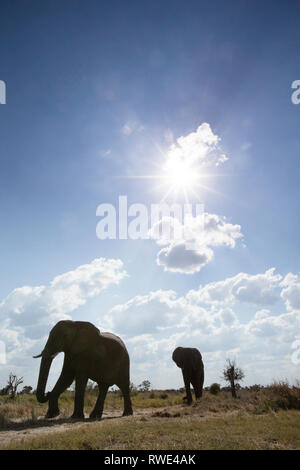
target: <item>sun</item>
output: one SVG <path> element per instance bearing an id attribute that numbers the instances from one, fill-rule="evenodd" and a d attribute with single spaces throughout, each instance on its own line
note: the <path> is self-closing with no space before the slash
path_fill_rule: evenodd
<path id="1" fill-rule="evenodd" d="M 185 159 L 178 157 L 180 158 L 172 158 L 167 161 L 163 167 L 161 172 L 166 192 L 164 199 L 169 195 L 173 193 L 178 195 L 183 194 L 187 201 L 191 195 L 196 196 L 197 189 L 199 189 L 198 185 L 200 177 L 198 168 L 191 164 L 191 162 Z"/>
<path id="2" fill-rule="evenodd" d="M 164 171 L 165 177 L 168 181 L 171 187 L 176 190 L 176 189 L 181 190 L 186 190 L 193 189 L 197 179 L 197 174 L 196 169 L 190 166 L 186 161 L 180 160 L 171 161 L 165 166 Z"/>
<path id="3" fill-rule="evenodd" d="M 158 182 L 154 189 L 162 194 L 161 202 L 165 202 L 168 198 L 178 198 L 179 201 L 183 196 L 186 203 L 190 203 L 193 200 L 199 200 L 203 197 L 203 193 L 207 191 L 216 192 L 204 182 L 213 176 L 205 171 L 195 160 L 183 158 L 181 155 L 172 155 L 171 157 L 163 155 L 165 160 L 163 165 L 159 162 L 155 162 L 154 164 L 156 171 L 152 173 L 141 175 L 128 175 L 124 178 L 143 179 L 147 179 Z"/>

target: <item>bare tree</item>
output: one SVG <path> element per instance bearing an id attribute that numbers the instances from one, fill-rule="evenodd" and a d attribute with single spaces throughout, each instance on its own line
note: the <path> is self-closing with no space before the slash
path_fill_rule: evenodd
<path id="1" fill-rule="evenodd" d="M 8 385 L 7 385 L 9 392 L 11 398 L 15 398 L 17 391 L 18 386 L 22 383 L 23 383 L 23 377 L 18 378 L 17 376 L 10 372 L 8 380 Z"/>
<path id="2" fill-rule="evenodd" d="M 224 380 L 230 383 L 231 390 L 232 396 L 233 398 L 237 398 L 236 391 L 236 382 L 243 380 L 245 376 L 243 370 L 238 367 L 237 366 L 235 361 L 227 358 L 225 367 L 223 371 L 223 376 Z"/>

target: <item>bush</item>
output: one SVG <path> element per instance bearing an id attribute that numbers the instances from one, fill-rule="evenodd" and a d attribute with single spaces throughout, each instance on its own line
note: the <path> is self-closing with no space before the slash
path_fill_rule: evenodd
<path id="1" fill-rule="evenodd" d="M 288 382 L 280 381 L 279 382 L 275 382 L 265 388 L 263 392 L 265 396 L 265 402 L 267 406 L 275 410 L 282 409 L 300 409 L 300 386 L 289 386 Z"/>
<path id="2" fill-rule="evenodd" d="M 220 384 L 216 383 L 213 383 L 209 388 L 209 392 L 214 395 L 217 395 L 221 390 Z"/>
<path id="3" fill-rule="evenodd" d="M 168 398 L 168 394 L 166 393 L 162 393 L 158 396 L 162 399 L 167 399 Z"/>

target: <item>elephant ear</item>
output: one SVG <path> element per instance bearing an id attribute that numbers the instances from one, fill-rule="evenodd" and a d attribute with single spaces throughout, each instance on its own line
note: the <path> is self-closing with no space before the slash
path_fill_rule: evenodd
<path id="1" fill-rule="evenodd" d="M 172 358 L 175 363 L 180 367 L 182 368 L 184 363 L 184 352 L 182 347 L 177 347 L 173 352 Z"/>

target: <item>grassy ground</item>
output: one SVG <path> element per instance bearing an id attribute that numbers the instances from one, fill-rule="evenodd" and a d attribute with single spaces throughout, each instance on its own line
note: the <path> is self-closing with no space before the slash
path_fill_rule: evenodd
<path id="1" fill-rule="evenodd" d="M 78 429 L 48 435 L 11 443 L 1 448 L 12 449 L 78 449 L 82 450 L 119 449 L 148 449 L 152 450 L 165 449 L 185 450 L 204 449 L 300 449 L 300 411 L 282 411 L 277 414 L 256 415 L 236 414 L 230 414 L 202 419 L 197 415 L 172 418 L 148 417 L 140 418 L 130 417 L 113 420 L 105 420 L 96 423 L 84 424 Z"/>
<path id="2" fill-rule="evenodd" d="M 67 391 L 60 399 L 61 414 L 58 420 L 46 421 L 37 417 L 45 414 L 47 406 L 38 404 L 34 396 L 18 396 L 16 400 L 0 397 L 0 449 L 138 449 L 276 449 L 300 449 L 300 402 L 298 398 L 299 389 L 293 389 L 285 384 L 280 384 L 258 392 L 240 391 L 238 400 L 232 399 L 229 392 L 222 392 L 215 396 L 206 391 L 201 400 L 190 407 L 182 404 L 182 394 L 178 392 L 151 392 L 139 393 L 132 397 L 134 412 L 134 416 L 121 418 L 122 410 L 122 400 L 118 393 L 109 393 L 105 405 L 105 412 L 102 420 L 95 422 L 86 421 L 72 422 L 66 418 L 72 414 L 73 402 L 73 394 Z M 96 397 L 93 393 L 87 393 L 84 412 L 89 413 L 94 404 Z"/>

